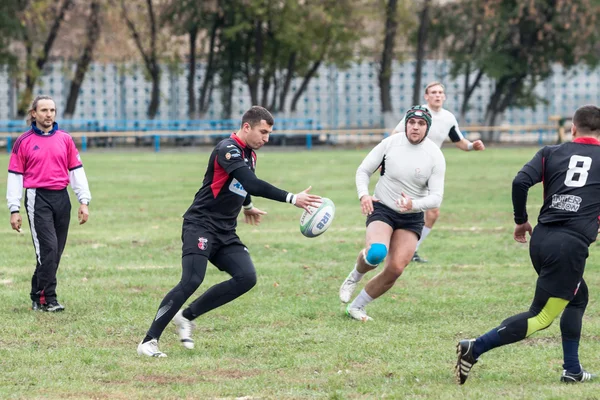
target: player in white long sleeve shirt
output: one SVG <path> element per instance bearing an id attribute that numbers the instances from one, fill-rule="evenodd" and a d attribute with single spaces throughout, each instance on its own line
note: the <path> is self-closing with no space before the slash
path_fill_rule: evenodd
<path id="1" fill-rule="evenodd" d="M 429 133 L 427 137 L 434 142 L 440 149 L 444 141 L 448 138 L 460 149 L 464 151 L 469 151 L 473 150 L 480 151 L 485 150 L 485 146 L 481 140 L 476 140 L 471 142 L 464 137 L 460 130 L 455 116 L 449 111 L 443 108 L 443 104 L 446 99 L 443 85 L 439 82 L 431 82 L 426 86 L 424 98 L 427 102 L 423 106 L 429 110 L 432 116 L 432 123 Z M 414 254 L 412 260 L 416 262 L 428 262 L 419 256 L 417 252 L 421 243 L 425 240 L 439 216 L 440 212 L 439 208 L 428 209 L 425 213 L 425 224 L 421 236 Z M 395 128 L 392 133 L 392 135 L 405 132 L 405 119 L 403 118 Z"/>
<path id="2" fill-rule="evenodd" d="M 431 115 L 425 107 L 413 106 L 406 114 L 406 135 L 393 135 L 385 139 L 370 152 L 358 168 L 356 175 L 356 184 L 363 214 L 367 216 L 366 246 L 359 254 L 354 268 L 340 288 L 340 300 L 345 303 L 349 301 L 358 283 L 367 272 L 374 269 L 385 259 L 385 265 L 382 271 L 370 280 L 346 310 L 347 315 L 355 319 L 364 321 L 372 319 L 365 313 L 365 306 L 391 288 L 411 260 L 424 224 L 424 210 L 439 207 L 442 201 L 444 188 L 445 160 L 440 148 L 426 136 L 431 125 Z M 380 167 L 381 175 L 372 197 L 369 193 L 369 182 L 371 175 Z"/>

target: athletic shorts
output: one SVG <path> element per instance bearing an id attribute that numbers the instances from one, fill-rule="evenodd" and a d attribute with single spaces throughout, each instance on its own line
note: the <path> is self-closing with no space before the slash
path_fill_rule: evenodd
<path id="1" fill-rule="evenodd" d="M 193 254 L 203 255 L 210 259 L 225 246 L 239 246 L 246 248 L 234 231 L 228 232 L 222 232 L 204 227 L 192 222 L 184 220 L 182 231 L 182 256 Z"/>
<path id="2" fill-rule="evenodd" d="M 375 221 L 380 221 L 385 223 L 392 227 L 394 231 L 400 229 L 411 231 L 416 233 L 418 238 L 420 239 L 422 230 L 424 225 L 424 212 L 414 213 L 400 213 L 379 202 L 374 202 L 373 204 L 374 210 L 372 214 L 367 217 L 366 226 Z"/>
<path id="3" fill-rule="evenodd" d="M 538 224 L 533 231 L 530 241 L 530 256 L 534 267 L 539 276 L 538 285 L 553 296 L 567 300 L 573 300 L 583 277 L 589 246 L 583 236 L 575 232 L 557 226 Z"/>

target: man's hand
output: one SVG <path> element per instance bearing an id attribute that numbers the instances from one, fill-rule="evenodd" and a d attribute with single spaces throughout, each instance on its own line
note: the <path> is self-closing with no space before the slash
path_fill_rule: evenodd
<path id="1" fill-rule="evenodd" d="M 78 211 L 78 216 L 79 224 L 81 225 L 87 222 L 89 215 L 88 205 L 84 204 L 81 204 Z"/>
<path id="2" fill-rule="evenodd" d="M 22 220 L 20 213 L 16 212 L 17 213 L 12 213 L 10 217 L 10 222 L 12 229 L 20 233 L 21 232 Z"/>
<path id="3" fill-rule="evenodd" d="M 485 146 L 481 140 L 474 140 L 476 141 L 472 142 L 473 148 L 473 150 L 480 151 L 481 151 L 485 150 Z"/>
<path id="4" fill-rule="evenodd" d="M 310 208 L 318 208 L 322 203 L 321 197 L 317 195 L 313 195 L 308 193 L 312 188 L 310 185 L 308 188 L 301 192 L 295 195 L 296 197 L 296 201 L 295 206 L 306 210 L 310 213 L 311 212 Z"/>
<path id="5" fill-rule="evenodd" d="M 404 212 L 407 211 L 412 210 L 412 200 L 411 198 L 407 196 L 402 192 L 400 198 L 395 201 L 396 204 L 399 209 L 400 212 Z"/>
<path id="6" fill-rule="evenodd" d="M 266 215 L 268 213 L 257 208 L 255 207 L 254 207 L 250 209 L 244 209 L 243 211 L 245 218 L 245 222 L 251 225 L 259 225 L 261 221 L 262 215 Z"/>
<path id="7" fill-rule="evenodd" d="M 528 222 L 523 223 L 525 224 L 519 224 L 515 225 L 513 236 L 516 241 L 522 243 L 527 243 L 526 232 L 529 232 L 529 236 L 531 236 L 532 231 L 532 227 L 530 223 Z"/>
<path id="8" fill-rule="evenodd" d="M 369 195 L 365 195 L 360 198 L 361 208 L 362 214 L 366 216 L 371 215 L 374 210 L 373 202 L 374 203 L 380 201 Z"/>

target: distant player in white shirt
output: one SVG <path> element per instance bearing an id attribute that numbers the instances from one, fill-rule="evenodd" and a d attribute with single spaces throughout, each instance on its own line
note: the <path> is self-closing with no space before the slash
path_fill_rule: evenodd
<path id="1" fill-rule="evenodd" d="M 441 147 L 447 137 L 460 149 L 464 151 L 469 151 L 474 150 L 481 151 L 486 149 L 481 139 L 471 142 L 464 137 L 459 129 L 458 123 L 454 115 L 450 112 L 442 107 L 446 98 L 443 85 L 439 82 L 431 82 L 426 86 L 424 97 L 427 103 L 423 106 L 429 110 L 432 116 L 432 122 L 429 133 L 427 137 L 431 140 L 439 147 Z M 440 211 L 438 207 L 434 209 L 430 209 L 425 212 L 425 224 L 414 254 L 412 260 L 416 262 L 428 262 L 419 256 L 417 252 L 420 245 L 428 235 L 439 216 Z M 394 129 L 392 134 L 405 132 L 405 120 L 404 117 Z"/>
<path id="2" fill-rule="evenodd" d="M 442 202 L 444 186 L 445 160 L 440 148 L 427 137 L 432 121 L 431 115 L 427 108 L 420 106 L 413 106 L 406 114 L 406 134 L 390 136 L 377 145 L 365 158 L 356 172 L 356 184 L 363 214 L 367 216 L 366 247 L 360 252 L 354 268 L 341 286 L 339 294 L 341 302 L 348 303 L 358 283 L 367 272 L 374 269 L 385 259 L 385 265 L 382 271 L 370 280 L 346 310 L 347 315 L 355 319 L 364 321 L 372 319 L 365 312 L 366 305 L 383 294 L 393 286 L 411 260 L 424 224 L 424 210 L 438 208 Z M 379 167 L 381 176 L 372 195 L 368 194 L 370 177 Z"/>

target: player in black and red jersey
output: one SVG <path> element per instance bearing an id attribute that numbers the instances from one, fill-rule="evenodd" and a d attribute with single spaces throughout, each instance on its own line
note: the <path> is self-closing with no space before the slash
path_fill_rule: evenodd
<path id="1" fill-rule="evenodd" d="M 588 289 L 583 277 L 589 245 L 596 240 L 599 226 L 600 202 L 600 108 L 589 105 L 580 108 L 575 112 L 571 129 L 573 141 L 559 145 L 544 147 L 522 168 L 513 181 L 512 197 L 515 223 L 514 240 L 526 244 L 526 231 L 531 235 L 530 256 L 538 276 L 534 298 L 528 312 L 512 316 L 487 333 L 473 340 L 463 340 L 458 343 L 456 373 L 459 384 L 464 384 L 471 368 L 481 354 L 500 346 L 517 342 L 540 330 L 547 328 L 561 313 L 560 324 L 564 361 L 561 382 L 582 382 L 592 380 L 597 376 L 584 370 L 580 364 L 578 353 L 583 317 L 588 301 Z M 544 202 L 538 218 L 538 223 L 533 231 L 526 210 L 526 201 L 529 188 L 539 182 L 543 182 Z"/>
<path id="2" fill-rule="evenodd" d="M 166 357 L 158 348 L 158 341 L 167 324 L 173 320 L 182 344 L 190 350 L 195 346 L 191 336 L 193 325 L 192 320 L 205 313 L 229 302 L 249 291 L 256 283 L 256 271 L 247 249 L 236 234 L 237 218 L 242 207 L 247 223 L 258 225 L 266 213 L 252 206 L 251 195 L 289 203 L 303 209 L 320 206 L 320 196 L 308 194 L 309 188 L 297 194 L 287 192 L 257 178 L 255 174 L 256 160 L 255 151 L 267 143 L 274 123 L 272 115 L 264 107 L 254 106 L 243 115 L 240 129 L 215 147 L 210 156 L 202 187 L 196 194 L 192 204 L 184 215 L 182 234 L 182 279 L 164 298 L 146 336 L 138 346 L 138 354 L 154 357 Z M 232 278 L 211 287 L 184 310 L 179 310 L 188 298 L 193 294 L 203 281 L 208 261 L 221 270 L 227 272 Z"/>

